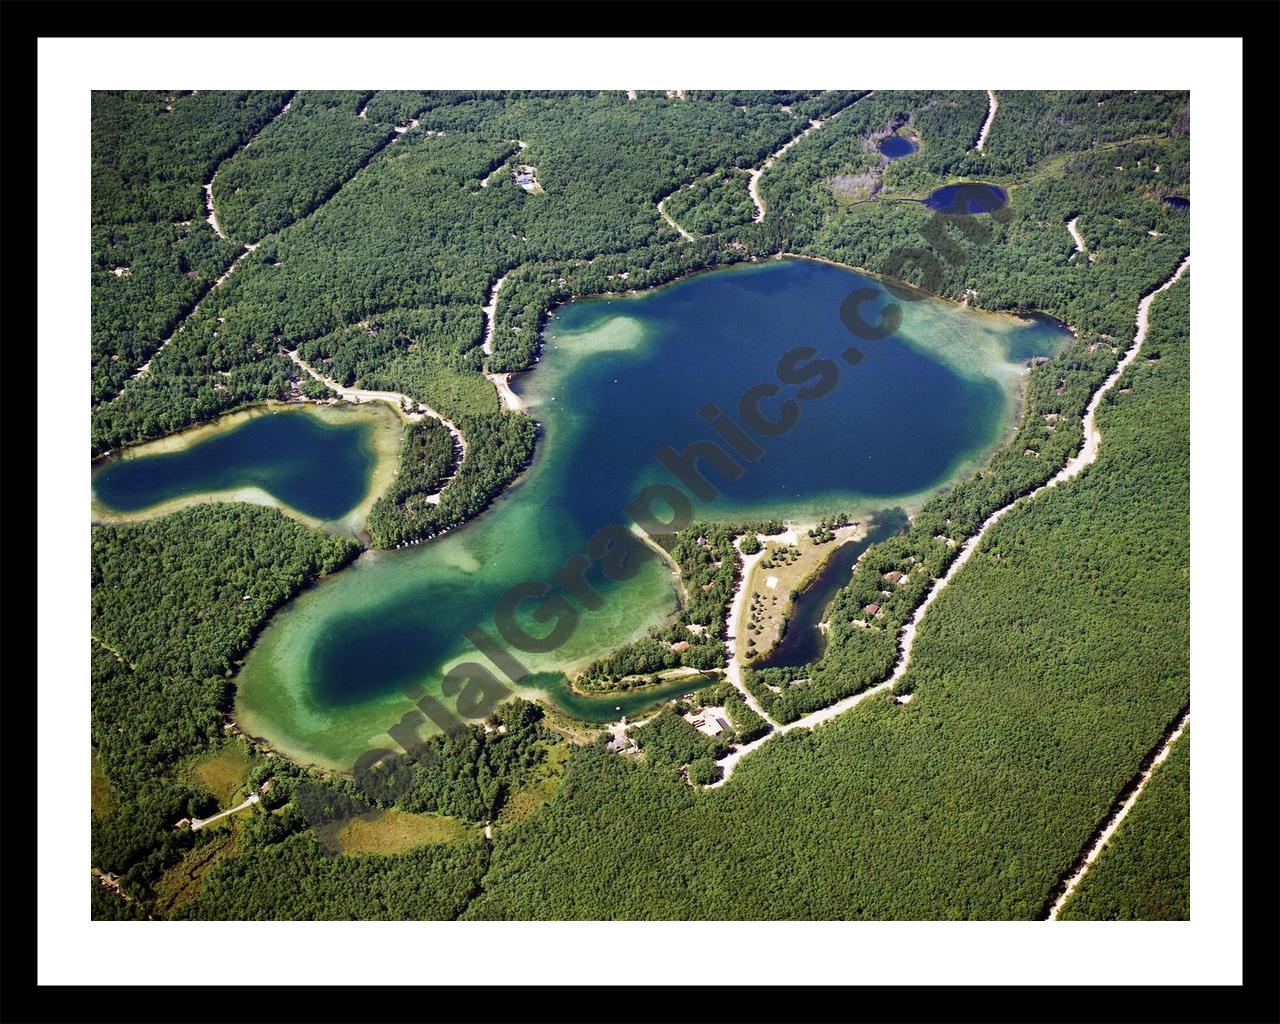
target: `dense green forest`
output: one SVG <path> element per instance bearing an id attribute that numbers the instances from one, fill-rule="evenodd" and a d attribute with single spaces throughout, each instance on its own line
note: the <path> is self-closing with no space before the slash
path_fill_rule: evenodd
<path id="1" fill-rule="evenodd" d="M 1189 731 L 1171 746 L 1167 760 L 1156 769 L 1141 796 L 1058 914 L 1061 920 L 1190 920 L 1190 738 Z"/>
<path id="2" fill-rule="evenodd" d="M 488 732 L 475 724 L 455 735 L 437 735 L 424 742 L 422 749 L 414 752 L 412 780 L 403 793 L 394 795 L 394 805 L 413 812 L 437 812 L 477 822 L 495 819 L 511 794 L 527 781 L 534 769 L 546 759 L 546 743 L 557 738 L 542 725 L 543 713 L 537 706 L 519 698 L 500 706 L 490 718 Z M 376 798 L 380 788 L 372 781 L 364 781 L 364 790 Z"/>
<path id="3" fill-rule="evenodd" d="M 118 808 L 93 823 L 93 865 L 128 877 L 126 885 L 152 881 L 195 841 L 191 833 L 174 833 L 171 827 L 180 818 L 216 810 L 216 805 L 172 773 L 181 758 L 211 746 L 222 736 L 235 665 L 267 618 L 311 579 L 342 567 L 359 550 L 352 542 L 315 532 L 266 507 L 240 504 L 208 504 L 136 525 L 94 527 L 92 541 L 92 668 L 91 735 L 97 764 L 122 798 Z"/>
<path id="4" fill-rule="evenodd" d="M 315 210 L 395 135 L 389 123 L 358 116 L 370 93 L 306 91 L 293 96 L 289 109 L 222 165 L 213 181 L 213 200 L 223 232 L 239 242 L 254 242 Z"/>
<path id="5" fill-rule="evenodd" d="M 469 904 L 487 865 L 488 847 L 483 839 L 472 839 L 461 843 L 430 845 L 398 855 L 327 858 L 308 835 L 295 835 L 258 851 L 221 860 L 208 874 L 199 897 L 179 910 L 178 918 L 190 920 L 428 920 L 455 918 Z"/>
<path id="6" fill-rule="evenodd" d="M 708 737 L 700 731 L 669 705 L 644 724 L 628 732 L 643 755 L 645 763 L 679 776 L 679 769 L 700 758 L 709 758 L 714 761 L 729 753 L 728 745 L 720 739 Z"/>
<path id="7" fill-rule="evenodd" d="M 1188 628 L 1188 283 L 1184 281 L 1154 302 L 1150 342 L 1161 358 L 1137 362 L 1126 394 L 1116 393 L 1098 413 L 1104 439 L 1098 461 L 1079 477 L 1008 513 L 921 624 L 908 678 L 916 698 L 904 707 L 883 695 L 817 729 L 780 736 L 743 760 L 724 789 L 700 793 L 645 766 L 589 746 L 574 752 L 560 797 L 538 817 L 496 837 L 492 866 L 467 918 L 1033 918 L 1119 792 L 1189 697 Z"/>
<path id="8" fill-rule="evenodd" d="M 345 386 L 361 386 L 376 390 L 403 391 L 453 419 L 470 412 L 487 413 L 499 411 L 497 396 L 491 384 L 481 376 L 483 357 L 479 344 L 483 331 L 483 315 L 478 307 L 431 306 L 418 309 L 403 309 L 369 317 L 365 321 L 299 344 L 298 351 L 311 365 L 323 368 L 325 375 Z"/>
<path id="9" fill-rule="evenodd" d="M 693 235 L 708 235 L 751 222 L 755 213 L 755 208 L 747 188 L 747 176 L 740 172 L 727 171 L 695 182 L 673 193 L 665 202 L 665 210 L 682 226 Z"/>
<path id="10" fill-rule="evenodd" d="M 333 183 L 350 170 L 316 167 L 295 158 L 294 121 L 341 116 L 366 125 L 417 116 L 421 123 L 377 154 L 312 216 L 267 236 L 138 381 L 94 413 L 94 451 L 161 435 L 228 409 L 287 392 L 289 372 L 276 352 L 342 332 L 331 343 L 343 365 L 405 393 L 454 392 L 481 403 L 479 309 L 493 279 L 517 267 L 499 306 L 492 369 L 500 373 L 530 366 L 548 309 L 574 295 L 651 286 L 685 273 L 787 248 L 895 275 L 989 309 L 1044 310 L 1085 331 L 1119 336 L 1127 329 L 1134 296 L 1189 246 L 1188 216 L 1156 201 L 1187 186 L 1186 94 L 1019 93 L 1002 107 L 986 154 L 967 153 L 986 112 L 981 93 L 826 93 L 782 109 L 763 100 L 731 105 L 713 94 L 627 100 L 620 94 L 407 93 L 369 100 L 365 120 L 348 114 L 357 94 L 311 102 L 306 94 L 224 168 L 240 174 L 240 164 L 285 162 L 301 177 Z M 918 246 L 930 213 L 913 203 L 845 201 L 832 183 L 879 167 L 869 137 L 908 122 L 924 141 L 921 153 L 884 170 L 889 191 L 918 192 L 960 174 L 985 174 L 1013 186 L 1008 218 L 990 218 L 990 238 L 976 241 L 950 228 L 951 243 L 928 247 L 949 258 L 960 245 L 967 256 L 899 265 L 894 253 Z M 657 200 L 695 194 L 702 180 L 720 182 L 708 209 L 748 210 L 745 189 L 733 196 L 734 169 L 751 167 L 806 126 L 807 116 L 837 115 L 790 150 L 760 181 L 770 214 L 762 224 L 735 223 L 697 243 L 686 243 L 657 215 Z M 387 313 L 420 318 L 410 347 L 394 350 L 369 321 Z M 251 193 L 263 204 L 303 209 L 313 194 L 267 177 Z M 545 194 L 526 194 L 502 175 L 491 174 L 505 163 L 535 165 Z M 1096 211 L 1081 222 L 1097 260 L 1076 260 L 1065 222 L 1083 211 Z M 1066 123 L 1060 140 L 1044 142 L 1049 121 Z M 142 359 L 121 358 L 125 377 Z"/>
<path id="11" fill-rule="evenodd" d="M 91 184 L 92 232 L 91 250 L 92 396 L 94 403 L 113 397 L 232 262 L 239 247 L 218 237 L 207 222 L 202 184 L 210 180 L 217 166 L 277 114 L 289 97 L 284 92 L 220 92 L 185 93 L 96 91 L 92 93 Z"/>
<path id="12" fill-rule="evenodd" d="M 1078 341 L 1030 375 L 1017 436 L 979 472 L 926 504 L 903 533 L 872 545 L 831 607 L 825 657 L 802 669 L 747 671 L 748 685 L 772 717 L 786 722 L 885 678 L 897 655 L 896 632 L 986 515 L 1040 485 L 1079 445 L 1082 410 L 1132 337 L 1138 298 L 1168 277 L 1190 246 L 1189 214 L 1160 200 L 1190 194 L 1187 93 L 1004 92 L 984 153 L 972 149 L 988 109 L 983 92 L 620 92 L 96 92 L 93 96 L 93 453 L 160 436 L 247 404 L 288 395 L 300 376 L 289 349 L 344 385 L 403 392 L 457 422 L 467 453 L 436 505 L 424 501 L 454 469 L 452 439 L 430 421 L 409 428 L 400 476 L 369 517 L 376 547 L 425 539 L 475 516 L 529 464 L 538 424 L 501 408 L 484 366 L 482 305 L 495 280 L 509 273 L 497 307 L 491 372 L 531 367 L 550 310 L 576 296 L 647 288 L 695 271 L 788 251 L 864 267 L 984 309 L 1047 313 L 1073 326 Z M 918 695 L 907 707 L 880 697 L 815 732 L 780 736 L 746 759 L 724 789 L 701 793 L 686 784 L 715 781 L 719 749 L 671 710 L 648 725 L 638 762 L 589 744 L 574 747 L 558 796 L 497 830 L 492 845 L 475 838 L 386 856 L 330 857 L 318 840 L 315 807 L 391 806 L 480 822 L 496 817 L 546 766 L 550 731 L 523 702 L 501 708 L 489 727 L 435 742 L 405 790 L 384 798 L 274 758 L 252 778 L 275 794 L 227 832 L 172 830 L 175 820 L 216 809 L 178 766 L 200 750 L 219 749 L 235 662 L 267 617 L 310 579 L 341 567 L 358 550 L 259 507 L 211 504 L 137 526 L 94 528 L 93 746 L 120 805 L 93 820 L 93 866 L 122 875 L 129 902 L 94 882 L 95 918 L 156 914 L 158 886 L 201 857 L 212 863 L 178 915 L 196 918 L 441 917 L 1031 917 L 1187 695 L 1187 282 L 1156 300 L 1145 352 L 1100 409 L 1101 457 L 1083 476 L 1006 515 L 923 622 L 903 691 Z M 664 668 L 724 664 L 724 615 L 740 565 L 731 537 L 780 524 L 701 525 L 671 540 L 687 599 L 677 617 L 589 667 L 575 683 L 588 690 L 640 684 Z M 1178 801 L 1189 759 L 1182 741 L 1062 916 L 1177 917 L 1185 884 L 1146 898 L 1117 875 L 1185 879 Z M 914 200 L 958 177 L 1005 186 L 1009 206 L 975 222 L 935 216 Z M 768 215 L 754 224 L 745 175 L 814 119 L 827 118 L 759 179 Z M 698 699 L 724 705 L 739 743 L 770 728 L 720 682 Z M 919 138 L 920 152 L 886 164 L 873 141 L 895 129 Z M 542 193 L 525 193 L 512 179 L 517 165 L 535 166 Z M 697 239 L 685 242 L 656 211 L 660 199 Z M 211 181 L 221 229 L 210 227 L 203 186 Z M 1075 217 L 1088 248 L 1079 254 L 1065 224 Z M 215 288 L 246 243 L 258 243 Z"/>
<path id="13" fill-rule="evenodd" d="M 436 495 L 452 474 L 461 454 L 452 435 L 439 420 L 425 419 L 406 425 L 396 478 L 383 494 L 377 498 L 368 515 L 367 526 L 375 546 L 389 547 L 416 533 L 434 511 L 434 504 L 427 499 Z"/>
<path id="14" fill-rule="evenodd" d="M 158 772 L 177 755 L 194 749 L 220 731 L 235 658 L 244 653 L 263 622 L 312 578 L 338 570 L 359 550 L 352 542 L 309 530 L 273 509 L 247 504 L 207 504 L 140 524 L 94 527 L 92 541 L 92 631 L 96 644 L 92 734 L 99 758 L 112 782 L 128 785 Z"/>
<path id="15" fill-rule="evenodd" d="M 197 312 L 142 376 L 94 411 L 94 452 L 155 437 L 244 404 L 287 393 L 289 368 L 277 353 L 388 313 L 443 308 L 478 311 L 494 278 L 515 266 L 549 260 L 564 264 L 679 239 L 656 211 L 657 200 L 691 178 L 760 159 L 797 130 L 797 117 L 767 106 L 738 107 L 711 101 L 645 99 L 646 116 L 637 120 L 636 105 L 611 95 L 469 94 L 438 93 L 370 99 L 365 121 L 384 125 L 412 110 L 420 124 L 381 149 L 313 214 L 269 235 Z M 307 121 L 318 119 L 326 136 L 336 131 L 346 100 L 312 105 L 304 92 L 290 110 L 224 168 L 258 207 L 299 213 L 351 168 L 353 161 L 297 156 Z M 528 195 L 500 174 L 492 187 L 479 187 L 504 162 L 536 165 L 545 195 Z M 396 360 L 395 389 L 412 394 L 430 384 L 419 354 Z M 457 335 L 440 338 L 425 324 L 421 350 L 456 345 Z M 479 320 L 461 339 L 479 346 Z M 348 362 L 369 360 L 347 341 Z M 494 370 L 520 368 L 506 357 L 494 360 Z M 676 274 L 707 265 L 686 260 Z M 373 341 L 369 348 L 387 355 L 385 343 Z M 272 178 L 287 165 L 293 178 Z M 450 369 L 479 371 L 474 357 L 469 366 Z"/>

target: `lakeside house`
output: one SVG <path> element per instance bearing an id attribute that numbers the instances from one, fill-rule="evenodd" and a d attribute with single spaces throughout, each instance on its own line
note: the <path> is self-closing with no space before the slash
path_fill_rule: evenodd
<path id="1" fill-rule="evenodd" d="M 865 611 L 871 616 L 879 616 L 881 609 L 881 605 L 872 602 L 865 607 Z"/>
<path id="2" fill-rule="evenodd" d="M 899 571 L 895 571 L 885 574 L 885 579 L 895 584 L 901 581 L 903 574 Z"/>

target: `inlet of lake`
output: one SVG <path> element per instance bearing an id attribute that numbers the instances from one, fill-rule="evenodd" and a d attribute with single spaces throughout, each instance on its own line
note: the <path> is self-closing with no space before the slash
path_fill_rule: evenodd
<path id="1" fill-rule="evenodd" d="M 444 672 L 462 662 L 488 663 L 465 636 L 478 625 L 496 640 L 495 609 L 504 592 L 523 581 L 547 581 L 606 524 L 632 524 L 624 508 L 646 484 L 678 482 L 655 458 L 657 448 L 718 439 L 707 418 L 720 410 L 738 423 L 740 396 L 761 384 L 761 413 L 776 421 L 789 398 L 801 411 L 796 427 L 777 436 L 753 435 L 764 453 L 732 480 L 701 463 L 718 496 L 693 503 L 695 517 L 735 522 L 773 517 L 809 522 L 838 511 L 889 521 L 984 462 L 1012 433 L 1028 358 L 1056 353 L 1071 337 L 1052 322 L 986 314 L 930 298 L 898 300 L 873 278 L 822 262 L 787 258 L 703 273 L 640 295 L 575 301 L 558 310 L 547 327 L 539 366 L 518 378 L 522 396 L 544 429 L 533 464 L 523 477 L 474 522 L 427 544 L 401 551 L 373 552 L 304 593 L 275 616 L 250 653 L 238 678 L 236 716 L 242 727 L 293 756 L 341 769 L 370 748 L 395 748 L 387 733 L 413 706 L 403 690 L 418 686 L 453 710 L 456 700 L 440 693 Z M 547 653 L 512 652 L 531 673 L 513 691 L 547 699 L 582 720 L 615 721 L 692 687 L 688 679 L 619 695 L 589 696 L 573 691 L 563 675 L 644 634 L 680 607 L 681 586 L 669 563 L 654 556 L 625 582 L 609 582 L 596 567 L 587 576 L 604 603 L 592 611 L 565 597 L 577 620 L 566 643 Z M 888 303 L 900 306 L 902 323 L 892 336 L 875 342 L 853 337 L 840 318 L 841 305 L 854 289 L 872 289 L 862 315 L 873 324 Z M 779 360 L 796 347 L 812 348 L 803 365 L 826 359 L 837 376 L 828 394 L 806 399 L 819 378 L 779 380 Z M 517 616 L 531 634 L 546 635 L 555 620 L 532 618 L 540 602 L 528 601 Z M 841 358 L 852 345 L 864 354 L 854 366 Z"/>
<path id="2" fill-rule="evenodd" d="M 94 520 L 111 522 L 153 517 L 205 499 L 239 500 L 275 506 L 310 524 L 354 535 L 368 506 L 385 487 L 398 459 L 402 423 L 396 413 L 383 403 L 371 403 L 363 406 L 274 404 L 233 413 L 208 424 L 150 443 L 132 447 L 95 464 L 92 481 Z"/>

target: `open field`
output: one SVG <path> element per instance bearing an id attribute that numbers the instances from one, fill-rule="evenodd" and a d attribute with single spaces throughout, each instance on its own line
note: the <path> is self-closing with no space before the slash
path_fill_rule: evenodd
<path id="1" fill-rule="evenodd" d="M 546 759 L 537 766 L 527 784 L 511 794 L 501 811 L 497 820 L 500 826 L 523 820 L 554 798 L 563 778 L 571 747 L 565 743 L 544 744 L 546 752 Z"/>
<path id="2" fill-rule="evenodd" d="M 103 770 L 95 751 L 91 757 L 91 809 L 94 817 L 105 817 L 111 815 L 119 805 L 119 797 Z"/>
<path id="3" fill-rule="evenodd" d="M 458 819 L 441 815 L 413 814 L 394 809 L 352 818 L 336 835 L 344 855 L 351 856 L 374 854 L 383 855 L 400 853 L 425 844 L 453 842 L 467 835 L 468 830 Z"/>
<path id="4" fill-rule="evenodd" d="M 208 793 L 217 799 L 221 808 L 236 802 L 232 799 L 243 786 L 254 763 L 244 744 L 237 740 L 233 740 L 219 749 L 200 756 L 190 764 L 190 773 L 192 784 Z"/>

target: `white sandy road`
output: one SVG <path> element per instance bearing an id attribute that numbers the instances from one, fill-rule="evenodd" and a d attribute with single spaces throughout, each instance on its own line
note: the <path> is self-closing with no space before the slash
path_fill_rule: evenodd
<path id="1" fill-rule="evenodd" d="M 1054 903 L 1047 918 L 1050 922 L 1056 920 L 1065 902 L 1076 889 L 1111 837 L 1131 810 L 1146 787 L 1157 767 L 1167 759 L 1172 746 L 1183 734 L 1189 724 L 1191 712 L 1187 711 L 1179 720 L 1174 730 L 1161 745 L 1150 766 L 1143 772 L 1135 789 L 1095 838 L 1080 866 L 1070 878 L 1062 892 Z"/>
<path id="2" fill-rule="evenodd" d="M 747 691 L 743 683 L 741 666 L 736 653 L 736 640 L 737 626 L 741 620 L 752 570 L 767 552 L 766 541 L 781 538 L 757 536 L 762 542 L 758 551 L 749 555 L 742 554 L 740 546 L 741 538 L 735 538 L 732 544 L 742 560 L 741 574 L 733 594 L 726 621 L 726 677 L 740 693 L 750 708 L 767 721 L 772 721 L 754 696 Z"/>
<path id="3" fill-rule="evenodd" d="M 766 207 L 758 192 L 758 183 L 764 172 L 768 169 L 791 148 L 812 132 L 822 127 L 825 121 L 818 119 L 811 119 L 809 127 L 789 141 L 766 159 L 760 167 L 749 171 L 748 189 L 756 209 L 753 221 L 758 223 L 764 220 L 766 212 Z"/>
<path id="4" fill-rule="evenodd" d="M 498 295 L 510 274 L 508 273 L 501 276 L 495 283 L 490 292 L 488 304 L 482 308 L 486 321 L 486 325 L 482 348 L 483 353 L 487 356 L 493 353 L 493 340 L 495 328 L 495 318 Z"/>
<path id="5" fill-rule="evenodd" d="M 216 814 L 207 819 L 192 819 L 190 828 L 195 831 L 208 825 L 222 818 L 230 815 L 259 802 L 259 794 L 255 792 L 239 805 Z"/>
<path id="6" fill-rule="evenodd" d="M 304 361 L 294 349 L 287 354 L 296 364 L 315 379 L 323 383 L 345 400 L 355 403 L 367 401 L 382 401 L 393 405 L 410 421 L 420 420 L 425 416 L 440 420 L 453 435 L 465 453 L 465 442 L 456 425 L 428 405 L 416 402 L 408 396 L 397 392 L 371 390 L 344 386 L 322 374 Z"/>
<path id="7" fill-rule="evenodd" d="M 988 89 L 989 105 L 988 114 L 975 147 L 977 152 L 983 152 L 998 108 L 998 103 L 996 95 L 993 90 Z"/>
<path id="8" fill-rule="evenodd" d="M 217 168 L 209 182 L 203 186 L 206 197 L 205 205 L 208 215 L 207 220 L 217 235 L 224 240 L 230 240 L 222 230 L 218 221 L 214 205 L 213 185 L 217 175 Z M 273 123 L 288 112 L 292 105 L 292 97 L 279 112 L 265 125 L 246 142 L 241 151 L 248 149 L 256 138 Z"/>
<path id="9" fill-rule="evenodd" d="M 661 199 L 657 205 L 658 212 L 672 227 L 676 229 L 681 236 L 687 240 L 694 240 L 694 236 L 690 233 L 673 218 L 665 209 L 665 204 L 670 197 L 670 195 Z"/>
<path id="10" fill-rule="evenodd" d="M 230 278 L 246 257 L 256 250 L 258 244 L 246 244 L 244 249 L 223 274 L 216 280 L 214 284 L 196 304 L 184 320 L 169 337 L 165 339 L 148 360 L 144 363 L 131 375 L 130 380 L 136 379 L 148 371 L 151 363 L 159 353 L 165 349 L 174 339 L 188 320 L 196 314 L 206 300 L 225 282 Z"/>
<path id="11" fill-rule="evenodd" d="M 811 119 L 808 128 L 782 146 L 765 160 L 760 167 L 749 171 L 748 189 L 756 209 L 753 219 L 757 223 L 763 221 L 766 213 L 766 207 L 758 192 L 758 183 L 764 172 L 768 169 L 791 148 L 807 136 L 839 116 L 848 107 L 844 107 L 825 119 Z M 858 102 L 871 96 L 874 92 L 868 92 L 847 106 L 852 106 Z"/>
<path id="12" fill-rule="evenodd" d="M 482 308 L 486 323 L 482 350 L 487 357 L 493 355 L 493 343 L 496 319 L 496 311 L 499 293 L 510 275 L 510 271 L 500 277 L 491 288 L 488 303 Z M 516 411 L 522 411 L 525 405 L 510 387 L 511 373 L 490 373 L 486 365 L 485 377 L 494 385 L 505 409 Z"/>
<path id="13" fill-rule="evenodd" d="M 399 393 L 346 387 L 325 376 L 306 363 L 295 349 L 288 353 L 290 359 L 308 374 L 334 391 L 345 400 L 355 403 L 370 401 L 381 401 L 392 405 L 411 422 L 427 417 L 438 419 L 449 431 L 459 448 L 461 455 L 453 476 L 444 482 L 446 487 L 456 475 L 467 455 L 466 441 L 462 433 L 454 423 L 429 406 L 416 402 L 408 396 Z M 434 503 L 438 503 L 438 494 L 433 496 L 437 499 Z"/>
<path id="14" fill-rule="evenodd" d="M 1090 400 L 1083 422 L 1084 442 L 1078 454 L 1071 459 L 1044 485 L 995 511 L 965 543 L 943 577 L 939 579 L 901 631 L 900 655 L 890 676 L 877 685 L 776 729 L 762 738 L 740 747 L 721 761 L 724 773 L 722 779 L 707 788 L 724 785 L 742 758 L 777 736 L 798 728 L 812 728 L 836 717 L 874 695 L 891 689 L 906 674 L 918 625 L 934 601 L 966 563 L 990 529 L 1016 505 L 1033 500 L 1043 491 L 1076 476 L 1097 458 L 1101 437 L 1095 421 L 1097 409 L 1106 394 L 1138 355 L 1147 334 L 1150 307 L 1156 296 L 1176 283 L 1190 267 L 1188 255 L 1169 279 L 1142 299 L 1137 310 L 1135 337 L 1129 349 Z"/>
<path id="15" fill-rule="evenodd" d="M 1079 216 L 1076 216 L 1067 223 L 1067 228 L 1075 244 L 1077 252 L 1084 253 L 1090 262 L 1095 262 L 1096 256 L 1087 249 L 1085 241 L 1078 227 Z"/>

